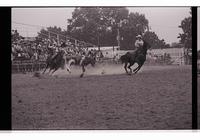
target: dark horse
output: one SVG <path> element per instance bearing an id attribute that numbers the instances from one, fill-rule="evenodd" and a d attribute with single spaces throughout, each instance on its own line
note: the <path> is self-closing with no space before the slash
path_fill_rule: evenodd
<path id="1" fill-rule="evenodd" d="M 82 68 L 82 75 L 81 73 L 80 77 L 83 77 L 86 70 L 85 67 L 90 64 L 94 67 L 96 62 L 96 60 L 95 56 L 87 56 L 84 58 L 83 58 L 79 55 L 75 55 L 77 56 L 72 56 L 69 58 L 67 58 L 68 65 L 68 69 L 72 64 L 81 66 Z M 69 70 L 70 72 L 70 69 Z"/>
<path id="2" fill-rule="evenodd" d="M 121 56 L 120 59 L 122 62 L 123 63 L 125 63 L 124 68 L 127 74 L 131 74 L 132 72 L 137 73 L 143 65 L 146 60 L 146 58 L 147 50 L 151 47 L 145 40 L 144 43 L 142 47 L 140 48 L 135 52 L 128 52 L 124 55 Z M 138 65 L 139 66 L 132 71 L 131 66 L 133 66 L 136 62 Z M 127 68 L 127 66 L 130 71 L 130 73 L 128 73 Z"/>
<path id="3" fill-rule="evenodd" d="M 49 69 L 49 73 L 52 71 L 51 75 L 52 74 L 60 68 L 63 68 L 64 70 L 65 64 L 65 60 L 66 62 L 65 57 L 65 52 L 63 51 L 59 51 L 55 57 L 53 59 L 51 55 L 49 56 L 48 57 L 46 61 L 46 67 L 43 72 L 43 74 L 45 73 L 46 69 L 50 68 Z M 67 69 L 68 71 L 70 70 L 68 69 Z"/>

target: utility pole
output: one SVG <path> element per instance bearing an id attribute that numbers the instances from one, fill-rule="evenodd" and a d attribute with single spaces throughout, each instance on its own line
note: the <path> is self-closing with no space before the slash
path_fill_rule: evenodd
<path id="1" fill-rule="evenodd" d="M 120 51 L 121 50 L 120 45 L 120 34 L 119 27 L 118 25 L 117 34 L 117 40 Z"/>
<path id="2" fill-rule="evenodd" d="M 48 37 L 50 40 L 50 32 L 48 32 Z"/>
<path id="3" fill-rule="evenodd" d="M 57 34 L 57 44 L 59 44 L 59 34 Z"/>
<path id="4" fill-rule="evenodd" d="M 100 51 L 100 40 L 99 39 L 100 39 L 99 35 L 100 37 L 99 32 L 98 30 L 98 50 Z"/>
<path id="5" fill-rule="evenodd" d="M 122 27 L 122 24 L 125 23 L 126 25 L 127 21 L 126 19 L 122 19 L 124 20 L 120 20 L 118 24 L 117 22 L 117 40 L 120 51 L 121 49 L 121 41 L 120 43 L 121 39 L 120 32 L 120 27 Z"/>
<path id="6" fill-rule="evenodd" d="M 102 24 L 96 23 L 96 24 L 98 28 L 97 31 L 98 29 L 98 40 L 97 38 L 98 42 L 98 49 L 100 52 L 100 30 L 102 29 L 102 25 L 100 25 Z M 100 22 L 101 23 L 101 22 L 103 19 L 104 18 L 100 18 Z"/>

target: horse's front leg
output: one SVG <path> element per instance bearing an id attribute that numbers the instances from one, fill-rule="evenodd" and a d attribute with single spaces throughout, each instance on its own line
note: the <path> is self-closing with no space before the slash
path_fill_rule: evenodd
<path id="1" fill-rule="evenodd" d="M 82 66 L 82 74 L 80 75 L 81 79 L 83 77 L 85 72 L 85 68 L 83 64 Z"/>
<path id="2" fill-rule="evenodd" d="M 125 63 L 124 68 L 127 74 L 128 74 L 127 68 L 127 64 L 129 63 Z"/>
<path id="3" fill-rule="evenodd" d="M 50 67 L 48 74 L 49 76 L 50 74 L 50 73 L 52 70 Z"/>
<path id="4" fill-rule="evenodd" d="M 133 70 L 134 74 L 135 72 L 139 67 L 139 65 Z"/>
<path id="5" fill-rule="evenodd" d="M 58 70 L 58 68 L 57 68 L 53 70 L 51 74 L 52 76 L 54 72 Z"/>
<path id="6" fill-rule="evenodd" d="M 65 67 L 70 74 L 71 74 L 71 70 L 69 65 L 66 65 Z"/>
<path id="7" fill-rule="evenodd" d="M 137 70 L 134 71 L 135 74 L 140 70 L 143 65 L 144 64 L 140 64 L 137 69 Z"/>

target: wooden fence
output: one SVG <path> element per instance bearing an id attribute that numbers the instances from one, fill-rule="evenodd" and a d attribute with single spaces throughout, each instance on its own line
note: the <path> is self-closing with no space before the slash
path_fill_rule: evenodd
<path id="1" fill-rule="evenodd" d="M 46 65 L 45 61 L 39 61 L 28 60 L 24 61 L 13 61 L 12 64 L 12 73 L 23 73 L 32 72 L 39 71 L 45 68 L 46 66 Z"/>
<path id="2" fill-rule="evenodd" d="M 34 72 L 43 70 L 46 66 L 46 62 L 44 61 L 27 60 L 20 60 L 16 61 L 12 61 L 12 73 L 21 73 Z M 155 60 L 147 59 L 145 63 L 145 65 L 164 65 L 169 64 L 167 65 L 171 64 L 170 61 L 167 62 L 159 60 Z M 100 63 L 117 64 L 121 64 L 121 63 L 118 59 L 108 58 L 104 58 L 97 62 Z M 198 71 L 200 74 L 200 61 L 197 62 L 199 62 L 198 65 Z"/>

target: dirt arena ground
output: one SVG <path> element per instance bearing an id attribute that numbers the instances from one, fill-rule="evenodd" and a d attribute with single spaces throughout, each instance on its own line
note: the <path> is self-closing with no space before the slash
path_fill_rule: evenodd
<path id="1" fill-rule="evenodd" d="M 82 129 L 155 129 L 191 129 L 192 125 L 192 83 L 191 66 L 144 66 L 138 74 L 129 76 L 124 74 L 124 70 L 122 66 L 114 65 L 103 65 L 105 66 L 88 67 L 85 77 L 79 79 L 80 67 L 77 71 L 75 66 L 72 69 L 72 75 L 63 70 L 59 70 L 54 76 L 43 75 L 39 78 L 35 77 L 31 74 L 12 74 L 12 125 L 13 129 Z"/>

